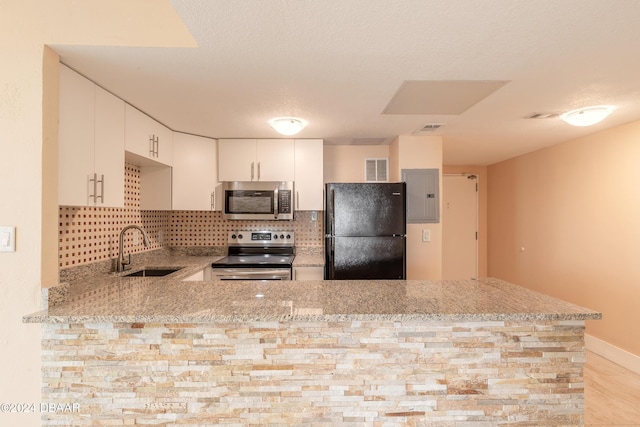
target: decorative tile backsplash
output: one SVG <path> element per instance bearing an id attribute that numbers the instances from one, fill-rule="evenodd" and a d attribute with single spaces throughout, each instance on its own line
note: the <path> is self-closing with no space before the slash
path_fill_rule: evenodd
<path id="1" fill-rule="evenodd" d="M 138 244 L 134 244 L 134 235 L 137 231 L 130 231 L 125 234 L 124 246 L 126 253 L 137 253 L 170 246 L 174 247 L 201 246 L 226 246 L 226 242 L 228 231 L 240 229 L 247 230 L 292 230 L 296 232 L 296 246 L 322 246 L 324 233 L 322 215 L 319 211 L 317 221 L 311 221 L 312 212 L 298 210 L 295 221 L 227 221 L 222 218 L 221 212 L 203 211 L 140 211 L 140 167 L 129 164 L 125 164 L 125 208 L 120 208 L 59 206 L 59 267 L 62 269 L 118 257 L 118 240 L 121 229 L 126 225 L 135 224 L 142 226 L 148 234 L 150 246 L 145 248 L 142 241 L 142 236 L 138 236 Z"/>

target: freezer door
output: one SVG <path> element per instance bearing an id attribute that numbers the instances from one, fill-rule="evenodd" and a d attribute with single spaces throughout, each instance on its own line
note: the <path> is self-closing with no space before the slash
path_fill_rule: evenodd
<path id="1" fill-rule="evenodd" d="M 406 235 L 405 183 L 329 183 L 326 188 L 326 194 L 327 200 L 325 213 L 326 217 L 325 229 L 327 234 L 337 236 L 381 236 Z"/>
<path id="2" fill-rule="evenodd" d="M 406 263 L 405 259 L 406 241 L 404 236 L 398 237 L 330 237 L 325 239 L 326 260 L 325 267 L 325 280 L 335 280 L 406 279 Z"/>

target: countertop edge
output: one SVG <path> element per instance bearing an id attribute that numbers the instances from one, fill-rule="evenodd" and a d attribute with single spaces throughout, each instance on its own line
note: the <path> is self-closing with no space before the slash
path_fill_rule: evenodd
<path id="1" fill-rule="evenodd" d="M 278 322 L 282 323 L 301 322 L 339 322 L 362 321 L 398 321 L 402 322 L 421 321 L 489 322 L 494 321 L 574 321 L 597 320 L 602 319 L 602 314 L 596 312 L 574 313 L 516 313 L 500 314 L 496 313 L 478 314 L 360 314 L 304 315 L 265 316 L 229 315 L 225 316 L 155 315 L 73 316 L 50 316 L 44 310 L 22 317 L 23 323 L 61 324 L 74 323 L 214 323 Z"/>

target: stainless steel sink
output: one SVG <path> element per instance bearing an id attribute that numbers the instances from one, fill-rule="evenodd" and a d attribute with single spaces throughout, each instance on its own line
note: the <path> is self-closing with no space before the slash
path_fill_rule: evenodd
<path id="1" fill-rule="evenodd" d="M 171 274 L 183 268 L 179 267 L 177 268 L 147 268 L 124 275 L 123 277 L 162 277 Z"/>

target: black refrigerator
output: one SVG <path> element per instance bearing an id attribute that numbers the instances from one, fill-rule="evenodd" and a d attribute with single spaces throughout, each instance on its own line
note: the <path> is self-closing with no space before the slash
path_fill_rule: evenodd
<path id="1" fill-rule="evenodd" d="M 327 183 L 325 190 L 325 280 L 390 279 L 406 279 L 406 183 Z"/>

